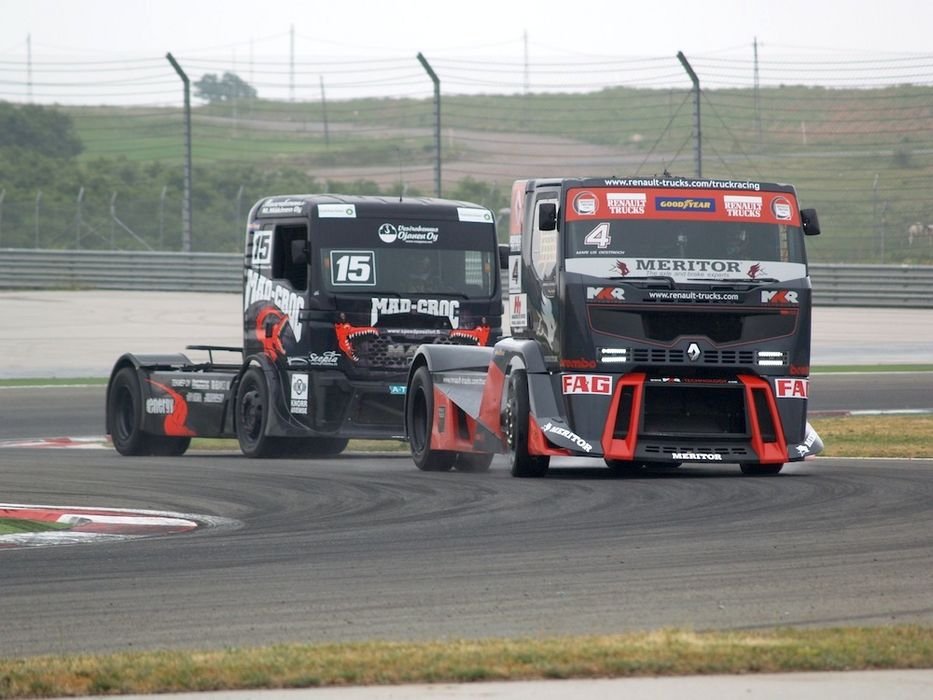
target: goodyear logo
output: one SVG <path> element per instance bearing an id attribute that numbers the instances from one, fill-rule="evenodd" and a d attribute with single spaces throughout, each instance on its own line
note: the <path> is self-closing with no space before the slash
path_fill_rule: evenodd
<path id="1" fill-rule="evenodd" d="M 668 197 L 655 197 L 655 206 L 657 210 L 662 211 L 676 210 L 677 211 L 701 211 L 712 212 L 716 211 L 716 203 L 714 198 Z"/>

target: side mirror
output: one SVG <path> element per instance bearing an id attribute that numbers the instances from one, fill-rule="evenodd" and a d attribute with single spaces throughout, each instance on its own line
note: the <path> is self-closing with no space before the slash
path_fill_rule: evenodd
<path id="1" fill-rule="evenodd" d="M 511 251 L 510 244 L 498 244 L 498 256 L 500 269 L 504 270 L 508 269 L 509 263 L 509 258 Z"/>
<path id="2" fill-rule="evenodd" d="M 290 250 L 292 263 L 295 265 L 303 265 L 308 263 L 308 245 L 306 240 L 291 240 L 291 248 Z"/>
<path id="3" fill-rule="evenodd" d="M 800 210 L 801 221 L 804 234 L 810 236 L 815 235 L 819 235 L 821 232 L 817 213 L 815 209 L 809 208 Z"/>
<path id="4" fill-rule="evenodd" d="M 544 202 L 539 204 L 538 217 L 538 222 L 539 230 L 544 231 L 552 231 L 556 230 L 557 224 L 557 207 L 556 203 L 550 202 Z"/>

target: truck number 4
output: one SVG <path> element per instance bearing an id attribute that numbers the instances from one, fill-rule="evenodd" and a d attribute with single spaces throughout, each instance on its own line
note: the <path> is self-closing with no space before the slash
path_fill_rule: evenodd
<path id="1" fill-rule="evenodd" d="M 611 238 L 609 232 L 609 223 L 605 222 L 599 224 L 584 237 L 584 244 L 588 246 L 594 245 L 601 249 L 608 248 L 611 242 Z"/>

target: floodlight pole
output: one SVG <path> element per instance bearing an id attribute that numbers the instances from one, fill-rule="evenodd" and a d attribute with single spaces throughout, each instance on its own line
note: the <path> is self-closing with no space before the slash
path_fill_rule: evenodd
<path id="1" fill-rule="evenodd" d="M 170 52 L 165 56 L 181 79 L 184 87 L 185 142 L 184 187 L 182 214 L 182 252 L 191 252 L 192 246 L 192 151 L 191 126 L 190 81 L 186 74 Z"/>
<path id="2" fill-rule="evenodd" d="M 441 118 L 440 89 L 440 81 L 437 75 L 431 67 L 423 54 L 419 51 L 417 58 L 430 77 L 434 85 L 434 101 L 435 135 L 436 158 L 435 167 L 435 180 L 436 196 L 441 197 Z"/>
<path id="3" fill-rule="evenodd" d="M 700 85 L 698 77 L 692 68 L 683 52 L 678 52 L 677 57 L 689 76 L 694 85 L 694 119 L 695 141 L 695 155 L 696 175 L 697 179 L 702 177 L 702 163 L 700 113 Z"/>

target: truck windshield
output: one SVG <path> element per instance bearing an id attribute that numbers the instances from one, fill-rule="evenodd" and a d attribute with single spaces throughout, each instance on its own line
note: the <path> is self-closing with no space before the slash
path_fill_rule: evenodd
<path id="1" fill-rule="evenodd" d="M 451 222 L 419 223 L 399 233 L 400 226 L 380 230 L 386 235 L 378 234 L 383 221 L 357 220 L 329 222 L 327 230 L 317 232 L 320 248 L 323 287 L 330 293 L 352 293 L 413 295 L 418 294 L 449 295 L 462 298 L 488 298 L 494 293 L 497 280 L 497 244 L 494 226 L 487 224 Z"/>
<path id="2" fill-rule="evenodd" d="M 635 277 L 668 276 L 678 281 L 697 281 L 720 279 L 767 279 L 786 280 L 806 276 L 806 263 L 800 227 L 787 224 L 683 220 L 611 220 L 597 222 L 591 221 L 569 221 L 566 231 L 567 270 L 603 277 Z"/>

